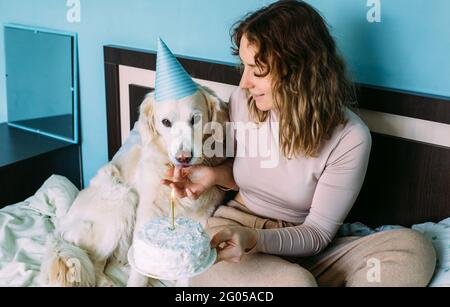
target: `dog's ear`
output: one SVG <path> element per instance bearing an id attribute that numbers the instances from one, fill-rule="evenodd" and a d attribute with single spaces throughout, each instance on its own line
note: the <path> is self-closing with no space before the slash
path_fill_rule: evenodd
<path id="1" fill-rule="evenodd" d="M 225 129 L 226 122 L 229 122 L 229 115 L 228 104 L 223 101 L 210 89 L 205 87 L 201 87 L 201 90 L 207 102 L 208 108 L 208 115 L 209 113 L 208 120 L 210 122 L 216 122 L 220 124 Z"/>
<path id="2" fill-rule="evenodd" d="M 140 106 L 140 113 L 138 121 L 138 127 L 141 138 L 141 141 L 143 145 L 150 143 L 152 139 L 158 135 L 155 126 L 154 122 L 153 101 L 154 97 L 153 93 L 146 94 L 146 96 Z"/>
<path id="3" fill-rule="evenodd" d="M 57 258 L 50 269 L 49 284 L 52 285 L 60 285 L 63 287 L 67 287 L 71 285 L 71 281 L 70 283 L 67 277 L 70 271 L 64 260 L 61 256 L 58 256 Z"/>
<path id="4" fill-rule="evenodd" d="M 229 111 L 228 104 L 223 101 L 211 90 L 205 87 L 200 87 L 200 89 L 205 98 L 207 102 L 208 110 L 208 122 L 212 122 L 220 124 L 222 128 L 222 139 L 218 139 L 213 136 L 215 142 L 215 146 L 221 146 L 224 150 L 223 154 L 225 155 L 226 147 L 226 137 L 228 128 L 227 124 L 229 121 Z M 205 159 L 205 164 L 213 166 L 222 163 L 227 157 L 215 156 Z"/>

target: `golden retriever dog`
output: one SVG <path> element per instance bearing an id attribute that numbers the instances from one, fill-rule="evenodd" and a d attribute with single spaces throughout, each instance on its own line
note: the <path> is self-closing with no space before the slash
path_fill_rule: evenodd
<path id="1" fill-rule="evenodd" d="M 155 102 L 152 94 L 147 95 L 140 107 L 140 115 L 137 123 L 140 136 L 140 141 L 115 158 L 100 170 L 90 183 L 89 187 L 81 191 L 68 211 L 57 224 L 54 235 L 48 240 L 47 251 L 41 269 L 41 280 L 43 285 L 56 286 L 113 286 L 114 284 L 104 273 L 105 265 L 112 264 L 127 265 L 127 254 L 134 237 L 146 221 L 155 217 L 170 215 L 170 199 L 171 189 L 160 183 L 166 176 L 169 165 L 188 166 L 202 164 L 213 166 L 222 163 L 226 158 L 220 151 L 225 152 L 223 137 L 228 116 L 228 105 L 222 101 L 209 89 L 199 86 L 199 90 L 194 94 L 180 100 L 161 103 Z M 203 226 L 224 197 L 224 192 L 215 186 L 203 193 L 198 199 L 186 198 L 176 200 L 175 215 L 182 215 L 199 221 Z M 131 269 L 127 286 L 148 286 L 148 278 Z M 196 134 L 197 128 L 208 122 L 218 123 L 206 134 Z"/>

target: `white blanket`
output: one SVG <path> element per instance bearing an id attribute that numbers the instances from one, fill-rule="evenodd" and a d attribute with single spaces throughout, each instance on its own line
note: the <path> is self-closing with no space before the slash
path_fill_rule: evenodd
<path id="1" fill-rule="evenodd" d="M 67 178 L 53 174 L 34 195 L 23 202 L 0 209 L 0 286 L 14 286 L 18 287 L 31 286 L 40 286 L 39 277 L 40 266 L 47 236 L 53 232 L 59 217 L 66 213 L 79 191 Z M 411 227 L 422 232 L 431 240 L 437 252 L 438 262 L 434 276 L 429 286 L 450 286 L 450 218 L 438 223 L 425 223 Z M 343 225 L 338 235 L 367 235 L 377 231 L 381 231 L 399 227 L 400 226 L 386 226 L 373 230 L 359 223 Z M 109 266 L 106 271 L 107 275 L 115 281 L 117 286 L 125 286 L 128 276 L 129 266 L 113 267 Z M 164 282 L 154 281 L 152 286 L 170 286 L 171 282 Z"/>
<path id="2" fill-rule="evenodd" d="M 38 286 L 37 276 L 39 272 L 41 260 L 47 234 L 53 230 L 53 225 L 49 218 L 29 209 L 29 203 L 26 201 L 0 210 L 0 286 Z"/>
<path id="3" fill-rule="evenodd" d="M 61 176 L 53 175 L 42 186 L 35 195 L 20 203 L 6 207 L 0 210 L 0 286 L 14 286 L 18 287 L 33 286 L 40 286 L 39 276 L 41 260 L 44 253 L 46 239 L 54 230 L 58 217 L 66 213 L 79 191 L 67 178 Z M 113 267 L 109 266 L 106 273 L 115 281 L 117 286 L 124 286 L 128 277 L 128 267 Z M 156 282 L 153 286 L 161 286 L 162 284 Z"/>

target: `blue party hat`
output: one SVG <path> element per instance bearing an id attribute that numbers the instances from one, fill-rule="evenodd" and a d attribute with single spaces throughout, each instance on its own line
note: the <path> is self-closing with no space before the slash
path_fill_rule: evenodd
<path id="1" fill-rule="evenodd" d="M 155 101 L 160 102 L 168 100 L 178 100 L 191 95 L 195 93 L 198 89 L 196 84 L 175 57 L 163 41 L 159 38 L 158 45 L 156 69 L 155 94 Z"/>

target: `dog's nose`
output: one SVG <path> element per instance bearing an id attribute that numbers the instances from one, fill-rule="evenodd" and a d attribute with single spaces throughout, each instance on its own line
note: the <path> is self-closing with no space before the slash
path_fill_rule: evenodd
<path id="1" fill-rule="evenodd" d="M 190 162 L 192 158 L 192 155 L 193 154 L 184 152 L 176 155 L 176 160 L 181 163 L 184 164 L 186 164 Z"/>

